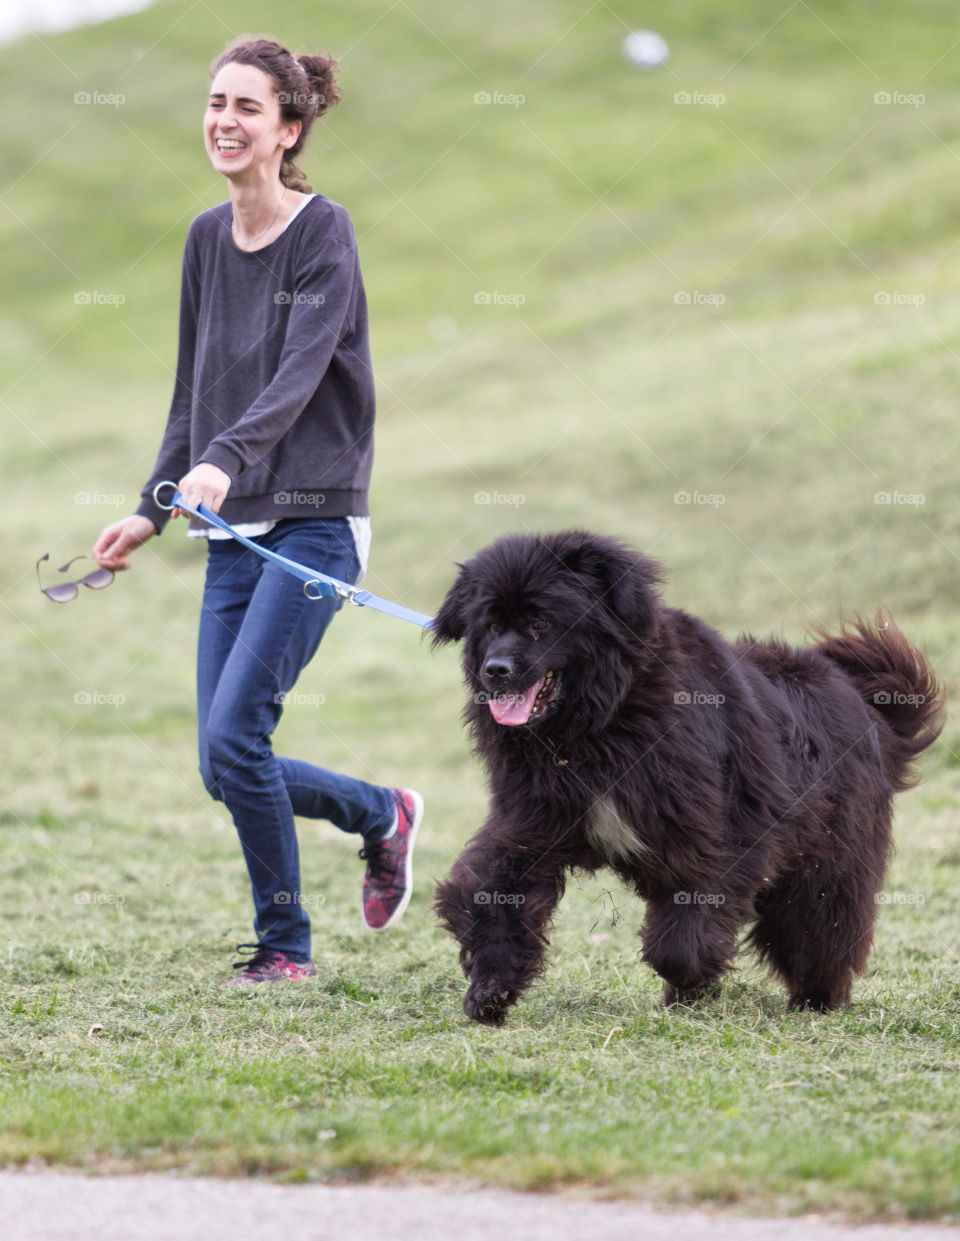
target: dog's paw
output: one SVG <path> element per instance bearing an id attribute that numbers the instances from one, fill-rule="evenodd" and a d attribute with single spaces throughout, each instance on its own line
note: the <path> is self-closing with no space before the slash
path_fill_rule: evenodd
<path id="1" fill-rule="evenodd" d="M 688 987 L 677 987 L 669 983 L 664 985 L 664 998 L 663 1002 L 665 1007 L 684 1006 L 692 1006 L 702 999 L 717 999 L 721 992 L 721 985 L 719 980 L 714 980 Z"/>
<path id="2" fill-rule="evenodd" d="M 467 1016 L 480 1023 L 493 1026 L 501 1026 L 504 1022 L 507 1010 L 512 1003 L 515 997 L 511 991 L 503 987 L 496 979 L 479 982 L 474 982 L 469 989 L 464 1000 L 464 1010 Z"/>

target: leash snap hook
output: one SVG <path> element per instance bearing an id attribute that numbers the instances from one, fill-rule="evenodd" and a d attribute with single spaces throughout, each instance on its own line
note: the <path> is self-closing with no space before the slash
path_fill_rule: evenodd
<path id="1" fill-rule="evenodd" d="M 360 606 L 357 601 L 357 595 L 360 593 L 358 588 L 354 586 L 348 586 L 339 584 L 335 587 L 337 596 L 357 606 Z"/>

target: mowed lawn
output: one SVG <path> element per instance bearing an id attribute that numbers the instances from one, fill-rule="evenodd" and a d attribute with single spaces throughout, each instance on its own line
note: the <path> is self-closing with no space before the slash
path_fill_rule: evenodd
<path id="1" fill-rule="evenodd" d="M 57 608 L 38 593 L 33 563 L 47 551 L 54 566 L 88 549 L 103 525 L 133 508 L 158 444 L 172 387 L 181 246 L 191 216 L 226 197 L 199 143 L 207 63 L 235 33 L 263 30 L 263 7 L 241 0 L 225 15 L 177 0 L 101 26 L 0 48 L 11 103 L 0 184 L 2 477 L 8 537 L 0 550 L 6 772 L 0 814 L 0 1160 L 119 1170 L 165 1169 L 288 1178 L 453 1177 L 531 1188 L 559 1185 L 765 1210 L 833 1209 L 863 1216 L 943 1217 L 960 1213 L 959 741 L 954 719 L 923 762 L 924 782 L 898 801 L 897 842 L 870 966 L 845 1013 L 786 1014 L 783 991 L 744 953 L 719 998 L 690 1011 L 663 1011 L 658 980 L 639 961 L 640 902 L 607 874 L 575 879 L 559 911 L 548 970 L 499 1031 L 467 1022 L 455 945 L 433 921 L 431 890 L 485 814 L 485 785 L 459 726 L 463 690 L 455 650 L 433 653 L 414 627 L 352 608 L 339 617 L 284 714 L 277 749 L 380 782 L 415 784 L 428 800 L 412 906 L 395 934 L 373 938 L 360 923 L 358 842 L 323 823 L 301 822 L 304 892 L 314 925 L 315 983 L 221 992 L 236 943 L 253 938 L 247 879 L 229 816 L 203 792 L 194 758 L 193 655 L 204 555 L 174 527 L 108 590 Z M 956 211 L 960 108 L 953 16 L 931 1 L 865 18 L 861 5 L 691 4 L 657 18 L 673 52 L 668 67 L 643 75 L 621 59 L 620 39 L 639 19 L 628 4 L 497 3 L 472 11 L 426 1 L 340 5 L 291 0 L 268 31 L 300 48 L 342 52 L 345 101 L 318 128 L 303 163 L 314 186 L 348 206 L 357 228 L 371 311 L 380 404 L 370 588 L 432 613 L 462 559 L 500 532 L 581 526 L 624 535 L 668 564 L 667 597 L 732 637 L 745 630 L 801 642 L 810 626 L 886 604 L 955 692 L 959 676 L 956 380 L 960 315 Z"/>

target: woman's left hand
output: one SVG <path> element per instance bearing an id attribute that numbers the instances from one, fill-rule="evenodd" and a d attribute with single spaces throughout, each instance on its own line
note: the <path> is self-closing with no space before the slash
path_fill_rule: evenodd
<path id="1" fill-rule="evenodd" d="M 232 481 L 229 475 L 211 463 L 201 461 L 179 481 L 178 488 L 184 501 L 195 510 L 202 501 L 213 513 L 218 513 L 230 487 Z M 173 516 L 190 516 L 185 512 L 178 508 Z"/>

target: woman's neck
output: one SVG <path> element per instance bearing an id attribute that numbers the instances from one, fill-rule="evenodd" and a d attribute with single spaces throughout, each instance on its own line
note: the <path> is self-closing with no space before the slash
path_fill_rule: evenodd
<path id="1" fill-rule="evenodd" d="M 270 242 L 283 228 L 292 210 L 291 194 L 278 178 L 265 183 L 261 181 L 253 184 L 238 184 L 231 181 L 230 190 L 234 237 L 239 245 L 258 248 Z"/>

